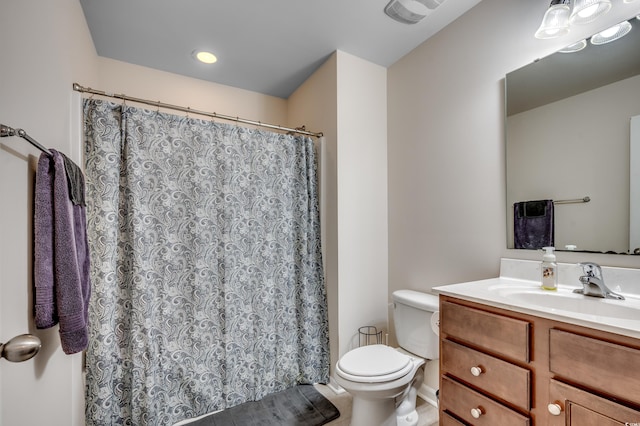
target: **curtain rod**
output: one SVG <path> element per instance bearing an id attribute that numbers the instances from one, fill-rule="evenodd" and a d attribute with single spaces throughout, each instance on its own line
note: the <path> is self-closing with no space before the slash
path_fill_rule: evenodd
<path id="1" fill-rule="evenodd" d="M 52 157 L 52 153 L 46 148 L 34 139 L 29 136 L 23 129 L 15 129 L 0 123 L 0 137 L 17 136 L 26 140 L 34 146 L 43 152 Z"/>
<path id="2" fill-rule="evenodd" d="M 219 114 L 215 112 L 208 112 L 165 103 L 158 101 L 153 101 L 129 96 L 122 94 L 115 94 L 97 90 L 74 83 L 73 90 L 83 93 L 87 93 L 140 103 L 161 108 L 171 109 L 187 113 L 191 113 L 214 118 L 242 123 L 251 125 L 310 136 L 317 137 L 322 137 L 324 133 L 307 131 L 304 126 L 297 128 L 290 128 L 272 124 L 264 123 L 257 121 Z"/>

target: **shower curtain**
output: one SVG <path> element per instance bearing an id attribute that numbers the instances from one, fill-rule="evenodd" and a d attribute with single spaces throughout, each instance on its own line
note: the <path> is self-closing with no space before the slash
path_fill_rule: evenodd
<path id="1" fill-rule="evenodd" d="M 180 420 L 254 400 L 300 383 L 327 383 L 329 372 L 328 319 L 321 254 L 315 152 L 311 138 L 280 134 L 141 109 L 90 98 L 84 101 L 88 232 L 91 255 L 93 292 L 90 308 L 90 341 L 86 356 L 86 425 L 170 425 Z"/>

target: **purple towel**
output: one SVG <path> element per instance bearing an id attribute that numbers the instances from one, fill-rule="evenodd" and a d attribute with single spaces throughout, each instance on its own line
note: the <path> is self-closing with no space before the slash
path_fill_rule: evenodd
<path id="1" fill-rule="evenodd" d="M 554 246 L 554 205 L 552 200 L 539 200 L 535 201 L 518 202 L 514 204 L 514 245 L 516 249 L 538 249 L 549 246 Z"/>
<path id="2" fill-rule="evenodd" d="M 89 274 L 89 253 L 86 234 L 86 215 L 84 206 L 72 204 L 69 192 L 69 184 L 65 170 L 65 156 L 51 148 L 52 156 L 42 153 L 39 159 L 35 187 L 34 228 L 34 272 L 35 294 L 35 322 L 37 328 L 48 328 L 60 323 L 60 336 L 63 350 L 67 355 L 85 350 L 88 343 L 88 304 L 91 292 Z"/>

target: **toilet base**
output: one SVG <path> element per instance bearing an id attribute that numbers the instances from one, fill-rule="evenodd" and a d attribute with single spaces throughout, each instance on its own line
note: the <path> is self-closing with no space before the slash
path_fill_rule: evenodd
<path id="1" fill-rule="evenodd" d="M 361 398 L 353 398 L 351 426 L 370 426 L 374 425 L 385 426 L 397 426 L 395 401 L 393 398 L 387 399 L 381 399 L 369 400 Z"/>
<path id="2" fill-rule="evenodd" d="M 397 426 L 416 426 L 418 425 L 419 417 L 417 410 L 413 410 L 412 412 L 404 415 L 399 416 L 398 415 L 396 420 L 397 422 Z"/>
<path id="3" fill-rule="evenodd" d="M 359 393 L 353 396 L 352 417 L 350 426 L 417 426 L 419 418 L 416 408 L 416 404 L 418 389 L 423 382 L 423 369 L 419 367 L 413 379 L 409 385 L 396 388 L 397 391 L 394 398 L 393 393 L 384 397 L 379 393 L 373 392 Z"/>
<path id="4" fill-rule="evenodd" d="M 417 426 L 419 417 L 416 408 L 417 397 L 419 388 L 423 382 L 424 376 L 424 371 L 421 367 L 417 372 L 415 377 L 408 389 L 406 391 L 396 409 L 397 422 L 397 426 Z"/>

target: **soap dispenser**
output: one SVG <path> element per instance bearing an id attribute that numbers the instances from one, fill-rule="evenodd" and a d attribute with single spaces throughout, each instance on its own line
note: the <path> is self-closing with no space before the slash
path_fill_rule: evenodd
<path id="1" fill-rule="evenodd" d="M 554 253 L 554 247 L 544 247 L 545 252 L 543 258 L 541 265 L 541 287 L 546 290 L 557 290 L 558 283 L 557 282 L 557 270 L 556 257 Z"/>

